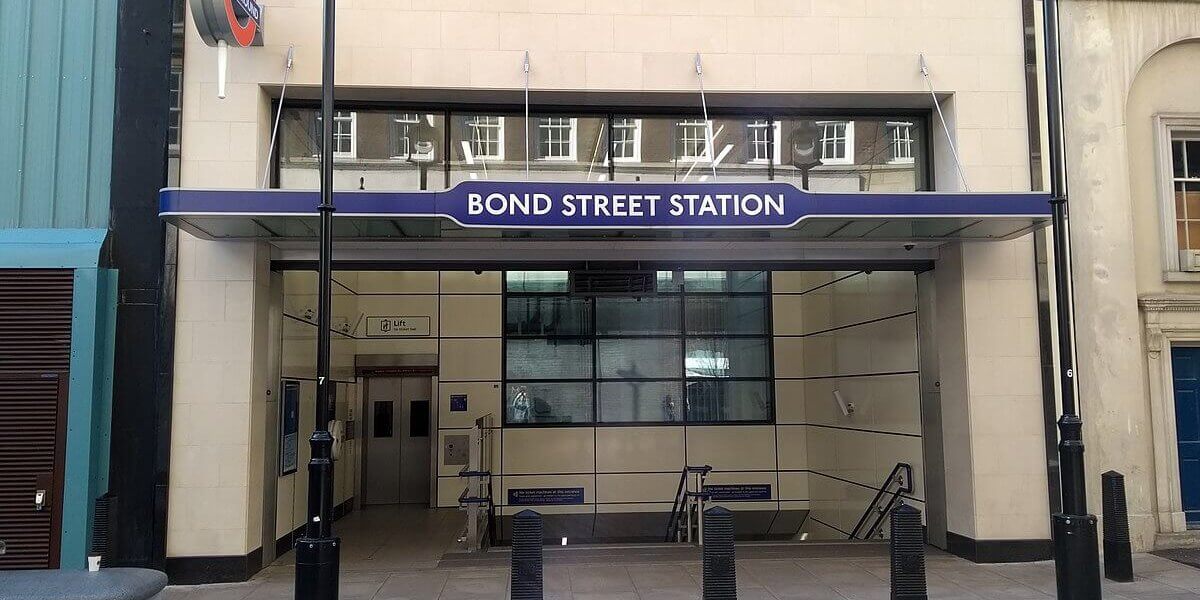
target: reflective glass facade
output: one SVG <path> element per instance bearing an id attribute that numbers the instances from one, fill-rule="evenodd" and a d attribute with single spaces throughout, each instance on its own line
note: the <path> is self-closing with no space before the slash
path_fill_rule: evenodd
<path id="1" fill-rule="evenodd" d="M 703 117 L 693 114 L 582 113 L 532 113 L 527 121 L 520 110 L 462 112 L 433 108 L 373 109 L 337 111 L 335 184 L 338 189 L 398 190 L 417 189 L 438 190 L 471 180 L 715 182 L 785 180 L 814 191 L 919 191 L 927 189 L 926 121 L 915 117 L 824 117 L 778 114 Z M 315 108 L 284 108 L 277 181 L 279 188 L 316 188 L 318 183 L 319 120 Z"/>

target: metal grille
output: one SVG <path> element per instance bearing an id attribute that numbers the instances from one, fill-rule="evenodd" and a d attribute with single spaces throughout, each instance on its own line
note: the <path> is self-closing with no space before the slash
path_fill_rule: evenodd
<path id="1" fill-rule="evenodd" d="M 6 553 L 0 556 L 0 569 L 44 568 L 57 566 L 56 516 L 57 500 L 55 475 L 60 458 L 56 442 L 60 426 L 59 401 L 63 379 L 54 374 L 36 375 L 16 375 L 0 374 L 0 539 L 6 543 Z M 42 510 L 35 509 L 35 493 L 44 488 L 49 498 L 48 507 Z"/>
<path id="2" fill-rule="evenodd" d="M 0 270 L 0 541 L 5 542 L 6 550 L 0 557 L 0 569 L 57 567 L 60 520 L 62 442 L 65 420 L 64 412 L 71 339 L 73 275 L 69 270 Z M 36 510 L 35 499 L 36 490 L 45 490 L 46 502 L 43 510 Z"/>
<path id="3" fill-rule="evenodd" d="M 71 333 L 73 278 L 71 271 L 14 270 L 0 269 L 0 373 L 65 371 L 69 368 Z"/>

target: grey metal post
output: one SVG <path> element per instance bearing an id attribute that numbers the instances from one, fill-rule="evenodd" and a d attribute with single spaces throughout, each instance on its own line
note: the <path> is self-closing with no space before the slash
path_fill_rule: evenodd
<path id="1" fill-rule="evenodd" d="M 511 565 L 510 584 L 512 600 L 543 600 L 543 521 L 540 514 L 532 510 L 526 509 L 514 515 L 511 551 Z"/>
<path id="2" fill-rule="evenodd" d="M 703 517 L 706 524 L 706 538 L 703 547 L 703 600 L 733 600 L 737 599 L 735 559 L 733 512 L 717 505 L 706 510 Z"/>
<path id="3" fill-rule="evenodd" d="M 892 600 L 928 600 L 925 562 L 925 542 L 920 510 L 906 504 L 899 504 L 890 513 L 890 564 L 891 596 Z"/>
<path id="4" fill-rule="evenodd" d="M 1104 532 L 1103 538 L 1104 554 L 1104 574 L 1107 579 L 1122 582 L 1130 582 L 1134 580 L 1130 534 L 1124 477 L 1120 472 L 1109 471 L 1102 474 L 1102 497 Z"/>

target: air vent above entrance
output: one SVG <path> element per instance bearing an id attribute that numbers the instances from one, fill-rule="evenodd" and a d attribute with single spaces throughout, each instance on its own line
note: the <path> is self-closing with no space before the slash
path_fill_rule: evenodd
<path id="1" fill-rule="evenodd" d="M 572 271 L 570 275 L 570 292 L 575 295 L 586 296 L 655 294 L 657 271 Z"/>

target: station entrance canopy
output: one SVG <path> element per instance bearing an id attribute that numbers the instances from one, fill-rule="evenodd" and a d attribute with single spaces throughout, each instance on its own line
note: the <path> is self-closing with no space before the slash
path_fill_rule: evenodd
<path id="1" fill-rule="evenodd" d="M 809 240 L 934 241 L 1011 239 L 1048 223 L 1051 214 L 1047 193 L 996 193 L 880 192 L 844 193 L 808 192 L 788 183 L 653 183 L 468 181 L 442 191 L 336 191 L 335 236 L 344 239 L 375 240 L 529 237 L 548 230 L 570 232 L 573 238 L 728 238 L 764 237 Z M 211 190 L 168 188 L 160 192 L 160 217 L 204 239 L 308 240 L 317 238 L 319 192 L 303 190 Z"/>

